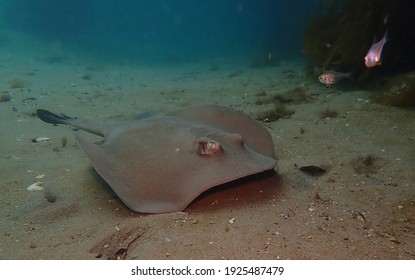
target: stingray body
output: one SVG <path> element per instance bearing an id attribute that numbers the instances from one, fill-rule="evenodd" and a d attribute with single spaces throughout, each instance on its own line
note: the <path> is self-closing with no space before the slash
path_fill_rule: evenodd
<path id="1" fill-rule="evenodd" d="M 274 147 L 272 139 L 265 127 L 245 114 L 231 108 L 215 105 L 200 105 L 187 107 L 163 116 L 152 117 L 125 123 L 111 127 L 107 127 L 87 120 L 81 120 L 39 109 L 37 113 L 41 120 L 54 124 L 67 124 L 103 137 L 104 141 L 99 144 L 89 142 L 76 131 L 75 136 L 79 145 L 89 158 L 93 166 L 119 197 L 131 210 L 144 213 L 163 213 L 183 210 L 201 193 L 215 186 L 250 175 L 273 169 L 277 163 L 274 154 Z"/>

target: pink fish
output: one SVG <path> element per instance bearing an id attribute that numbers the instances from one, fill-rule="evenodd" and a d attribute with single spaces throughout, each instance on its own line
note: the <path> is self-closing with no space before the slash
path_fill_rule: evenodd
<path id="1" fill-rule="evenodd" d="M 388 41 L 387 33 L 385 30 L 385 33 L 382 39 L 372 45 L 364 59 L 366 67 L 370 68 L 379 65 L 381 65 L 381 54 L 385 43 Z"/>
<path id="2" fill-rule="evenodd" d="M 344 73 L 332 71 L 329 71 L 319 76 L 319 81 L 324 84 L 325 84 L 327 88 L 331 88 L 336 82 L 345 78 L 350 78 L 351 74 L 352 73 Z"/>

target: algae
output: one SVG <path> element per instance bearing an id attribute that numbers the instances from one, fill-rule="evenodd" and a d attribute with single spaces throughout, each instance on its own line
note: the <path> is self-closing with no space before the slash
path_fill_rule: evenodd
<path id="1" fill-rule="evenodd" d="M 23 88 L 28 86 L 30 84 L 26 80 L 18 78 L 14 79 L 13 79 L 9 81 L 8 80 L 9 87 L 10 89 Z"/>
<path id="2" fill-rule="evenodd" d="M 307 93 L 306 89 L 300 87 L 297 87 L 290 89 L 281 93 L 277 93 L 272 95 L 267 95 L 266 92 L 260 92 L 255 95 L 259 97 L 261 97 L 256 100 L 255 104 L 257 105 L 261 105 L 280 102 L 278 103 L 295 104 L 299 104 L 308 102 L 312 100 L 312 97 L 308 94 Z"/>
<path id="3" fill-rule="evenodd" d="M 326 108 L 326 109 L 322 111 L 319 113 L 320 119 L 323 119 L 334 118 L 338 117 L 339 114 L 338 111 L 328 108 Z"/>
<path id="4" fill-rule="evenodd" d="M 386 105 L 398 107 L 415 107 L 415 73 L 411 73 L 409 74 L 403 74 L 397 75 L 389 79 L 387 79 L 385 85 L 383 85 L 377 90 L 373 91 L 371 97 L 374 102 Z"/>
<path id="5" fill-rule="evenodd" d="M 295 110 L 289 109 L 286 105 L 277 103 L 278 104 L 274 104 L 273 108 L 261 111 L 256 114 L 256 118 L 261 121 L 268 122 L 270 122 L 278 120 L 282 118 L 286 119 L 291 117 L 295 112 Z"/>
<path id="6" fill-rule="evenodd" d="M 390 4 L 380 5 L 378 0 L 368 0 L 364 1 L 354 0 L 343 0 L 343 8 L 332 14 L 321 16 L 310 21 L 304 33 L 303 42 L 303 46 L 304 50 L 309 57 L 312 64 L 319 65 L 326 69 L 335 68 L 353 68 L 357 64 L 362 63 L 363 59 L 371 45 L 376 34 L 381 34 L 385 31 L 384 20 L 390 10 Z"/>

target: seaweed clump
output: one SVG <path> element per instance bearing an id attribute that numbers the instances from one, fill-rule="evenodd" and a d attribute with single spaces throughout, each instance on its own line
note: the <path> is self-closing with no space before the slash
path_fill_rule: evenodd
<path id="1" fill-rule="evenodd" d="M 282 93 L 278 93 L 271 95 L 267 95 L 266 91 L 261 91 L 256 94 L 259 98 L 255 102 L 256 105 L 264 105 L 273 104 L 273 107 L 271 109 L 267 109 L 257 113 L 257 119 L 268 122 L 275 121 L 282 118 L 290 118 L 295 112 L 295 110 L 289 109 L 285 104 L 299 104 L 311 101 L 312 97 L 307 93 L 306 89 L 299 87 L 295 87 L 297 88 L 290 89 Z"/>
<path id="2" fill-rule="evenodd" d="M 326 109 L 322 111 L 319 113 L 320 119 L 323 119 L 334 118 L 338 117 L 338 112 L 335 110 L 328 108 L 326 108 Z"/>
<path id="3" fill-rule="evenodd" d="M 359 156 L 351 161 L 351 164 L 353 168 L 358 174 L 362 174 L 367 176 L 368 177 L 381 171 L 383 166 L 386 164 L 386 160 L 383 159 L 383 158 L 368 154 L 370 155 L 360 156 Z"/>
<path id="4" fill-rule="evenodd" d="M 415 107 L 415 73 L 410 74 L 404 74 L 398 75 L 391 79 L 387 80 L 386 84 L 380 89 L 373 92 L 372 95 L 372 100 L 377 103 L 397 107 Z"/>
<path id="5" fill-rule="evenodd" d="M 281 94 L 277 95 L 275 95 L 275 99 L 283 103 L 298 104 L 304 103 L 309 101 L 313 98 L 308 94 L 307 93 L 305 89 L 300 87 L 296 87 L 296 88 L 291 89 Z"/>
<path id="6" fill-rule="evenodd" d="M 268 122 L 270 122 L 278 120 L 282 118 L 284 119 L 289 118 L 295 113 L 295 110 L 289 109 L 288 109 L 286 105 L 282 104 L 274 104 L 273 108 L 257 113 L 257 114 L 256 118 L 261 121 Z"/>
<path id="7" fill-rule="evenodd" d="M 260 105 L 273 103 L 278 102 L 288 104 L 299 104 L 311 101 L 312 97 L 308 94 L 307 93 L 306 89 L 300 87 L 296 87 L 286 91 L 282 93 L 278 93 L 271 95 L 267 96 L 266 93 L 264 94 L 258 94 L 257 92 L 257 96 L 266 96 L 265 98 L 259 98 L 256 102 L 257 105 Z"/>
<path id="8" fill-rule="evenodd" d="M 29 84 L 26 80 L 15 78 L 17 79 L 13 79 L 9 81 L 8 80 L 9 87 L 10 89 L 23 88 L 27 87 Z"/>
<path id="9" fill-rule="evenodd" d="M 322 11 L 322 15 L 310 20 L 303 34 L 303 51 L 308 56 L 309 64 L 305 68 L 307 75 L 311 76 L 315 75 L 314 68 L 333 69 L 337 71 L 354 71 L 359 82 L 370 79 L 371 75 L 375 76 L 412 70 L 415 62 L 415 54 L 413 50 L 413 43 L 415 39 L 415 1 L 409 0 L 380 1 L 375 0 L 339 0 L 335 1 L 326 1 L 328 7 Z M 387 72 L 367 69 L 364 65 L 364 58 L 374 41 L 380 40 L 386 31 L 389 36 L 390 40 L 382 51 L 382 67 L 378 67 Z"/>
<path id="10" fill-rule="evenodd" d="M 384 33 L 384 26 L 379 26 L 387 15 L 390 9 L 387 5 L 380 5 L 378 0 L 368 0 L 364 1 L 358 0 L 342 0 L 343 8 L 333 13 L 321 16 L 311 20 L 304 32 L 303 41 L 303 48 L 313 65 L 318 65 L 324 68 L 329 69 L 334 67 L 339 68 L 350 69 L 363 62 L 363 58 L 372 43 L 374 35 Z"/>

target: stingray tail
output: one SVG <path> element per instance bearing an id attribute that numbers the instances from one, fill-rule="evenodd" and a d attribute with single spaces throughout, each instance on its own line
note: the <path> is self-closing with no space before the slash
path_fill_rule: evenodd
<path id="1" fill-rule="evenodd" d="M 36 113 L 37 113 L 37 115 L 42 121 L 53 124 L 57 125 L 58 124 L 70 124 L 70 120 L 72 120 L 74 119 L 64 114 L 62 114 L 58 115 L 46 110 L 40 109 L 38 109 Z"/>
<path id="2" fill-rule="evenodd" d="M 36 111 L 37 115 L 42 121 L 56 125 L 61 124 L 70 125 L 80 129 L 94 134 L 100 136 L 105 137 L 105 129 L 100 125 L 90 121 L 84 120 L 79 120 L 75 118 L 70 117 L 62 113 L 58 115 L 47 110 L 39 109 Z"/>

